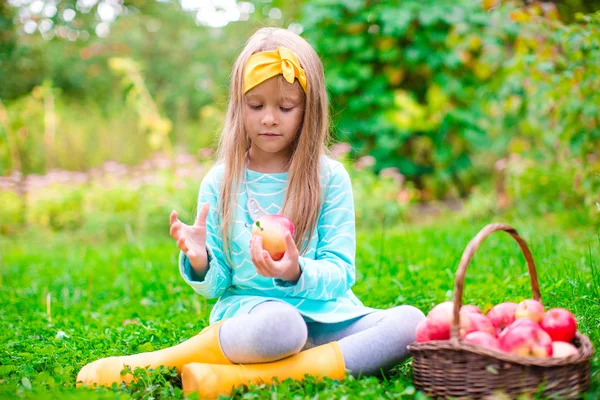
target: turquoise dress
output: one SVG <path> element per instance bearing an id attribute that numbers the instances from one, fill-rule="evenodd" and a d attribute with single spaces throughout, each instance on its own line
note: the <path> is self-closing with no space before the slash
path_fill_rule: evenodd
<path id="1" fill-rule="evenodd" d="M 180 251 L 179 266 L 182 277 L 197 293 L 207 298 L 219 298 L 210 313 L 210 323 L 250 312 L 255 306 L 270 300 L 284 301 L 294 306 L 307 322 L 337 323 L 361 317 L 377 310 L 364 306 L 351 290 L 355 282 L 355 221 L 352 185 L 348 174 L 342 163 L 323 156 L 321 172 L 321 183 L 325 200 L 307 252 L 298 259 L 302 273 L 297 283 L 262 276 L 257 273 L 250 255 L 251 226 L 253 222 L 246 207 L 248 196 L 243 185 L 239 188 L 237 212 L 234 219 L 231 257 L 234 265 L 229 264 L 223 251 L 222 240 L 218 229 L 220 225 L 216 211 L 224 168 L 224 164 L 215 164 L 201 182 L 198 203 L 198 210 L 203 202 L 209 202 L 210 208 L 207 218 L 207 239 L 206 244 L 209 255 L 209 267 L 203 281 L 194 280 L 188 258 Z M 265 211 L 275 214 L 280 211 L 284 200 L 288 173 L 260 173 L 246 168 L 246 177 L 250 196 L 257 200 Z"/>

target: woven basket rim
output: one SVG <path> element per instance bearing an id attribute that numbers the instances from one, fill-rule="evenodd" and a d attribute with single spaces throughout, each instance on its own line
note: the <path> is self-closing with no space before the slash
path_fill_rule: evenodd
<path id="1" fill-rule="evenodd" d="M 593 345 L 587 336 L 577 332 L 575 337 L 579 340 L 578 354 L 562 358 L 542 358 L 531 356 L 523 356 L 492 349 L 485 348 L 481 346 L 470 344 L 456 339 L 444 340 L 434 340 L 420 343 L 416 342 L 411 343 L 407 348 L 413 353 L 417 352 L 443 350 L 451 350 L 464 351 L 485 356 L 499 360 L 516 364 L 532 366 L 549 367 L 565 366 L 589 362 L 594 352 Z"/>

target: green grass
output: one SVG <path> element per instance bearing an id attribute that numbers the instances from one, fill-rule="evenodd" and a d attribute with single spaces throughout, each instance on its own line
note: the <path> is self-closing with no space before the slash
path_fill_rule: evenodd
<path id="1" fill-rule="evenodd" d="M 134 353 L 167 347 L 189 338 L 206 326 L 212 303 L 198 296 L 180 278 L 177 268 L 177 250 L 168 235 L 100 242 L 92 237 L 34 234 L 9 239 L 1 236 L 0 286 L 0 398 L 50 399 L 183 398 L 178 378 L 170 371 L 148 373 L 139 370 L 140 383 L 129 387 L 96 390 L 75 388 L 75 377 L 82 365 L 101 357 Z M 434 304 L 451 299 L 456 268 L 465 245 L 488 221 L 447 220 L 424 226 L 401 226 L 381 232 L 359 232 L 356 294 L 369 306 L 384 308 L 402 304 L 412 304 L 427 312 Z M 567 307 L 577 316 L 580 330 L 596 344 L 600 343 L 600 236 L 590 227 L 563 229 L 556 219 L 532 218 L 508 219 L 527 241 L 537 264 L 543 300 L 547 307 Z M 485 309 L 496 303 L 530 297 L 529 278 L 517 244 L 507 234 L 499 232 L 488 238 L 479 249 L 467 273 L 464 302 L 478 305 Z M 318 383 L 310 379 L 302 383 L 287 381 L 275 387 L 257 386 L 240 389 L 233 394 L 238 398 L 358 398 L 424 398 L 411 386 L 411 369 L 409 362 L 393 370 L 386 379 L 347 379 L 340 383 L 329 381 Z M 600 398 L 600 363 L 596 354 L 592 361 L 592 384 L 587 399 Z"/>

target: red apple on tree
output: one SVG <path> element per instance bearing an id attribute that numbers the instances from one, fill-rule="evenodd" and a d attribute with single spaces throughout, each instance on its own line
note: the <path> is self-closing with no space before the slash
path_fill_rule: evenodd
<path id="1" fill-rule="evenodd" d="M 571 342 L 574 338 L 577 330 L 577 323 L 572 313 L 563 308 L 555 308 L 548 310 L 540 323 L 541 328 L 549 334 L 553 341 Z"/>
<path id="2" fill-rule="evenodd" d="M 552 340 L 548 334 L 539 327 L 527 326 L 519 326 L 507 330 L 506 334 L 501 336 L 499 340 L 501 349 L 506 352 L 525 356 L 548 357 L 552 356 Z"/>
<path id="3" fill-rule="evenodd" d="M 575 346 L 570 343 L 565 342 L 561 341 L 552 342 L 552 349 L 553 347 L 552 357 L 556 358 L 560 358 L 567 357 L 573 355 L 578 354 L 578 350 Z"/>
<path id="4" fill-rule="evenodd" d="M 252 226 L 252 235 L 257 235 L 262 237 L 262 246 L 270 255 L 273 260 L 277 261 L 281 259 L 286 251 L 285 235 L 288 231 L 294 237 L 294 224 L 287 217 L 277 214 L 267 214 L 256 221 Z"/>
<path id="5" fill-rule="evenodd" d="M 464 342 L 492 349 L 500 350 L 500 345 L 498 339 L 493 335 L 489 333 L 480 331 L 475 331 L 468 334 L 464 337 Z"/>
<path id="6" fill-rule="evenodd" d="M 523 318 L 527 318 L 539 323 L 544 316 L 544 307 L 539 301 L 531 299 L 526 299 L 519 303 L 515 311 L 515 318 L 518 319 Z"/>
<path id="7" fill-rule="evenodd" d="M 496 334 L 498 335 L 507 327 L 515 321 L 515 313 L 517 306 L 517 304 L 513 302 L 505 302 L 496 305 L 488 311 L 487 316 L 494 326 L 496 330 Z"/>

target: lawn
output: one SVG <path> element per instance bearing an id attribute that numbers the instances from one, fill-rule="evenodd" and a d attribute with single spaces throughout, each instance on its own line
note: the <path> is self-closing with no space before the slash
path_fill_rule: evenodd
<path id="1" fill-rule="evenodd" d="M 101 357 L 148 351 L 173 345 L 190 337 L 207 325 L 212 302 L 198 296 L 180 278 L 177 267 L 177 250 L 167 234 L 157 234 L 153 237 L 137 237 L 131 231 L 126 240 L 106 241 L 80 235 L 34 233 L 16 238 L 0 237 L 0 302 L 0 398 L 65 398 L 69 399 L 160 398 L 183 398 L 179 381 L 171 371 L 139 373 L 140 382 L 129 387 L 95 390 L 75 388 L 75 375 L 84 364 Z M 380 231 L 359 231 L 357 257 L 357 283 L 354 290 L 366 305 L 383 308 L 401 304 L 412 304 L 427 312 L 434 304 L 451 299 L 458 261 L 468 241 L 488 222 L 452 218 L 421 225 L 405 225 Z M 580 331 L 589 336 L 594 344 L 600 343 L 600 237 L 594 228 L 582 226 L 565 229 L 558 219 L 547 217 L 511 217 L 504 221 L 514 226 L 529 244 L 537 265 L 543 300 L 547 307 L 566 307 L 577 316 Z M 506 234 L 499 231 L 487 239 L 477 253 L 467 272 L 464 303 L 476 304 L 485 310 L 496 303 L 530 297 L 529 280 L 523 258 L 515 241 Z M 255 386 L 237 390 L 233 397 L 254 398 L 337 398 L 425 398 L 411 386 L 411 368 L 409 362 L 397 368 L 384 379 L 346 379 L 341 383 L 330 381 L 318 383 L 310 378 L 302 383 L 287 381 L 275 387 Z M 592 385 L 586 399 L 600 399 L 600 363 L 595 353 L 592 363 Z"/>

